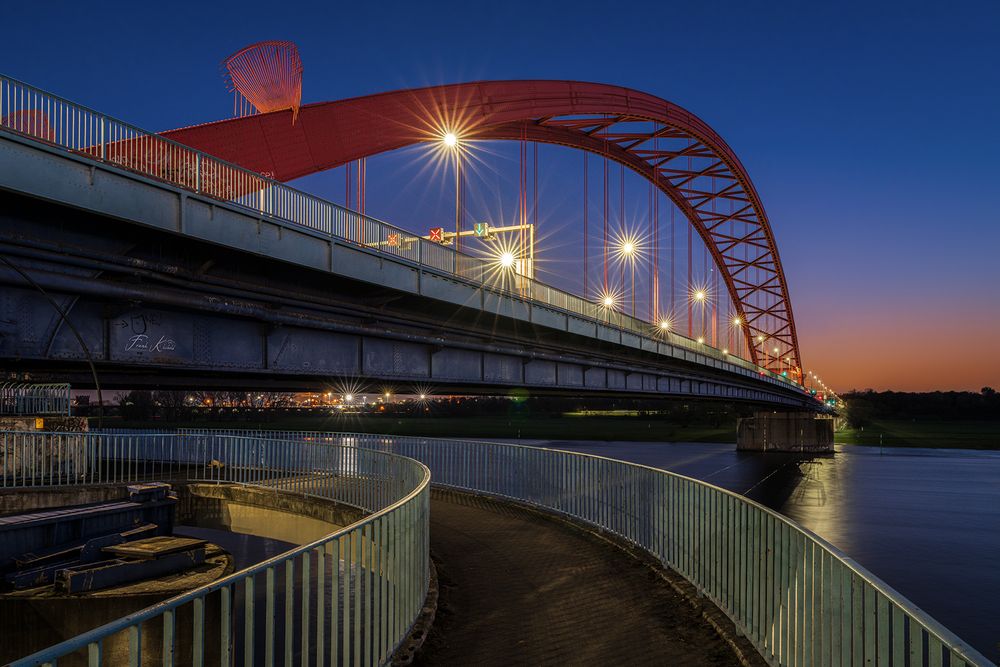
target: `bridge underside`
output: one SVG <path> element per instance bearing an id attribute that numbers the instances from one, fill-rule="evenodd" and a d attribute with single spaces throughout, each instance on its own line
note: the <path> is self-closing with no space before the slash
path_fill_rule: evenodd
<path id="1" fill-rule="evenodd" d="M 108 387 L 158 386 L 304 390 L 330 386 L 344 380 L 370 381 L 399 387 L 420 386 L 437 392 L 502 393 L 521 386 L 535 393 L 580 395 L 581 391 L 645 395 L 664 394 L 747 401 L 780 401 L 783 397 L 681 361 L 667 364 L 645 353 L 489 313 L 408 294 L 356 280 L 321 276 L 297 266 L 7 193 L 0 194 L 0 253 L 37 283 L 33 286 L 11 267 L 0 263 L 0 356 L 7 371 L 29 371 L 35 378 L 70 377 L 78 387 L 91 384 L 87 350 L 97 366 L 102 384 Z M 70 328 L 38 288 L 45 290 L 68 315 Z M 72 328 L 81 334 L 86 352 Z"/>
<path id="2" fill-rule="evenodd" d="M 342 243 L 333 238 L 294 230 L 114 168 L 90 165 L 23 145 L 3 142 L 0 161 L 13 167 L 0 185 L 0 229 L 0 369 L 31 373 L 34 379 L 57 378 L 81 387 L 92 384 L 87 357 L 95 363 L 103 387 L 147 386 L 284 390 L 312 390 L 351 381 L 406 391 L 502 394 L 521 387 L 534 394 L 672 396 L 755 402 L 801 408 L 811 403 L 800 391 L 758 379 L 757 374 L 713 358 L 492 291 Z M 67 313 L 69 326 L 53 303 Z"/>

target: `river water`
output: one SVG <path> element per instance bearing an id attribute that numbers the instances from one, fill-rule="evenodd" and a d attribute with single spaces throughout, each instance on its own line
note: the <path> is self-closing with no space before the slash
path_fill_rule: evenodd
<path id="1" fill-rule="evenodd" d="M 564 441 L 533 441 L 529 444 L 611 457 L 644 464 L 701 479 L 747 496 L 781 512 L 833 543 L 996 663 L 1000 661 L 1000 452 L 838 446 L 835 455 L 808 457 L 792 455 L 737 452 L 732 444 Z"/>

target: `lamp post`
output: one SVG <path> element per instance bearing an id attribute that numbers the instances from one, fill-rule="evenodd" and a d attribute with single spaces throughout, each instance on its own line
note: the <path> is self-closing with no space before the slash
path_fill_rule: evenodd
<path id="1" fill-rule="evenodd" d="M 691 295 L 694 302 L 698 304 L 701 316 L 701 333 L 699 337 L 699 342 L 704 341 L 705 327 L 705 321 L 704 317 L 705 311 L 704 307 L 707 296 L 705 290 L 697 289 Z"/>
<path id="2" fill-rule="evenodd" d="M 626 239 L 622 242 L 620 250 L 625 262 L 629 265 L 631 286 L 631 303 L 632 317 L 635 317 L 636 312 L 635 297 L 635 261 L 636 247 L 635 242 Z"/>
<path id="3" fill-rule="evenodd" d="M 442 143 L 446 149 L 452 153 L 454 158 L 455 171 L 455 250 L 459 250 L 460 241 L 461 205 L 461 150 L 458 136 L 453 132 L 446 132 L 441 139 Z"/>

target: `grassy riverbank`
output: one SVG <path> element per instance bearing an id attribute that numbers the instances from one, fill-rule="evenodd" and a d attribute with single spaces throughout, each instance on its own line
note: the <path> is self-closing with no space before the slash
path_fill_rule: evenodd
<path id="1" fill-rule="evenodd" d="M 1000 449 L 1000 421 L 948 420 L 885 420 L 873 420 L 863 428 L 846 428 L 837 432 L 835 439 L 836 443 L 851 444 L 915 447 L 986 449 Z"/>
<path id="2" fill-rule="evenodd" d="M 376 433 L 430 437 L 561 440 L 635 441 L 658 442 L 707 442 L 736 443 L 736 415 L 708 422 L 680 424 L 677 420 L 662 416 L 637 414 L 566 414 L 443 416 L 332 414 L 324 412 L 319 414 L 284 415 L 262 420 L 246 419 L 222 419 L 182 421 L 122 421 L 112 417 L 105 425 L 155 429 L 183 427 L 229 429 L 304 430 Z M 845 428 L 836 432 L 835 441 L 840 444 L 897 447 L 1000 449 L 1000 421 L 988 421 L 925 419 L 921 420 L 882 419 L 869 421 L 864 428 Z"/>
<path id="3" fill-rule="evenodd" d="M 290 417 L 263 422 L 247 421 L 223 421 L 172 423 L 168 422 L 134 422 L 113 424 L 141 428 L 162 428 L 185 427 L 284 430 L 319 430 L 431 437 L 521 439 L 723 442 L 735 443 L 736 435 L 735 419 L 724 425 L 679 425 L 666 420 L 639 416 L 573 416 L 569 415 L 428 417 L 342 414 L 338 415 Z"/>

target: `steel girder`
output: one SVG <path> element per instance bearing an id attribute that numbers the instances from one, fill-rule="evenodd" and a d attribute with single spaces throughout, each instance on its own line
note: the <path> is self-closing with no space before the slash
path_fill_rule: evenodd
<path id="1" fill-rule="evenodd" d="M 735 153 L 713 129 L 689 111 L 654 95 L 595 82 L 537 81 L 488 81 L 406 90 L 303 106 L 294 125 L 289 110 L 226 120 L 166 132 L 162 135 L 284 182 L 366 157 L 419 143 L 438 140 L 447 132 L 456 132 L 463 140 L 528 140 L 562 145 L 594 153 L 623 164 L 653 183 L 678 206 L 709 249 L 739 316 L 753 362 L 775 370 L 782 366 L 801 372 L 801 358 L 786 280 L 770 224 L 757 192 Z"/>

